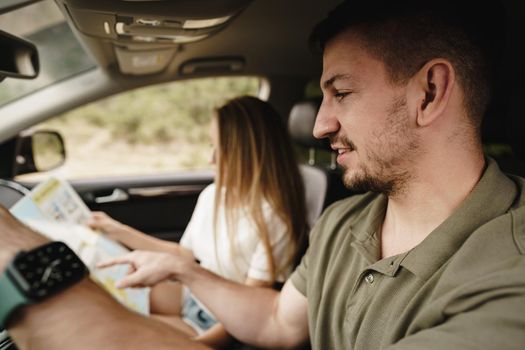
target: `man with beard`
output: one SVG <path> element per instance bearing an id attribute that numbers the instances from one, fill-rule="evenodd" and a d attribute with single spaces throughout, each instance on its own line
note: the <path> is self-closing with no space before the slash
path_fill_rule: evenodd
<path id="1" fill-rule="evenodd" d="M 203 269 L 188 257 L 138 251 L 107 264 L 130 263 L 135 271 L 122 281 L 121 286 L 154 284 L 164 279 L 176 279 L 187 285 L 233 335 L 245 342 L 268 348 L 293 348 L 311 342 L 313 349 L 519 349 L 525 344 L 525 210 L 524 179 L 503 174 L 493 160 L 484 156 L 480 138 L 480 123 L 490 98 L 492 54 L 490 36 L 484 22 L 475 18 L 466 4 L 443 1 L 431 4 L 414 1 L 378 1 L 362 3 L 343 3 L 318 25 L 313 36 L 323 51 L 323 72 L 320 83 L 324 95 L 315 126 L 314 136 L 329 138 L 344 172 L 346 186 L 369 192 L 340 201 L 327 209 L 311 233 L 311 244 L 303 260 L 281 292 L 247 287 L 224 280 Z M 95 288 L 84 282 L 54 300 L 27 309 L 14 325 L 13 336 L 22 342 L 50 315 L 61 328 L 72 332 L 54 335 L 53 340 L 66 342 L 75 332 L 75 325 L 63 320 L 74 320 L 76 306 L 83 310 L 82 331 L 93 330 L 87 325 L 103 313 L 115 320 L 96 337 L 97 344 L 105 348 L 127 327 L 141 332 L 130 332 L 124 336 L 135 341 L 132 345 L 154 348 L 176 344 L 185 348 L 193 346 L 159 325 L 128 315 Z M 17 223 L 3 214 L 2 229 L 3 255 L 21 246 L 10 232 L 18 230 Z M 90 309 L 84 300 L 96 300 L 103 306 Z M 36 344 L 44 348 L 45 340 L 42 336 Z"/>

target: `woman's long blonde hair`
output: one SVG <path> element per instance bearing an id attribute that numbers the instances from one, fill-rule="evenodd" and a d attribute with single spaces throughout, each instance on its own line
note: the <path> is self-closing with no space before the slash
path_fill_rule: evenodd
<path id="1" fill-rule="evenodd" d="M 248 216 L 255 225 L 259 237 L 265 248 L 268 258 L 268 270 L 274 283 L 278 275 L 297 261 L 304 248 L 307 230 L 304 191 L 304 187 L 284 120 L 280 116 L 271 105 L 254 97 L 244 96 L 231 100 L 217 109 L 215 117 L 217 121 L 218 131 L 216 190 L 214 217 L 216 228 L 219 208 L 222 204 L 226 215 L 226 223 L 232 254 L 235 254 L 235 236 L 237 232 L 237 223 L 241 213 Z M 269 204 L 274 212 L 285 224 L 290 243 L 288 251 L 288 264 L 278 267 L 273 258 L 269 232 L 263 214 L 262 206 L 265 202 Z"/>

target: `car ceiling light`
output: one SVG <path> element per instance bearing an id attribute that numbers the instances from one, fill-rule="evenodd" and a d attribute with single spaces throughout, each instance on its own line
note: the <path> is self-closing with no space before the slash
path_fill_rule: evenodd
<path id="1" fill-rule="evenodd" d="M 151 54 L 153 55 L 136 56 L 132 57 L 132 65 L 135 67 L 141 68 L 151 66 L 157 66 L 161 60 L 162 59 L 159 55 L 155 54 Z"/>
<path id="2" fill-rule="evenodd" d="M 111 30 L 109 22 L 105 21 L 104 22 L 104 29 L 105 33 L 109 35 L 111 34 Z"/>
<path id="3" fill-rule="evenodd" d="M 159 20 L 147 19 L 143 19 L 141 18 L 136 20 L 136 23 L 141 25 L 152 26 L 157 27 L 155 26 L 159 26 L 163 23 Z"/>
<path id="4" fill-rule="evenodd" d="M 161 40 L 167 40 L 171 41 L 175 43 L 189 43 L 204 39 L 205 38 L 209 36 L 205 34 L 203 35 L 195 36 L 177 35 L 169 36 L 165 36 L 157 37 Z"/>
<path id="5" fill-rule="evenodd" d="M 190 34 L 186 35 L 182 34 L 158 34 L 152 33 L 149 35 L 145 33 L 141 33 L 141 35 L 135 35 L 131 32 L 126 30 L 127 29 L 125 23 L 121 22 L 117 22 L 115 25 L 115 30 L 117 34 L 127 37 L 131 37 L 133 41 L 148 42 L 165 42 L 167 41 L 175 43 L 189 43 L 201 40 L 209 36 L 209 34 L 202 34 L 198 35 Z"/>
<path id="6" fill-rule="evenodd" d="M 122 22 L 117 22 L 115 25 L 115 30 L 119 35 L 123 35 L 128 34 L 125 31 L 124 27 L 124 23 Z"/>
<path id="7" fill-rule="evenodd" d="M 145 42 L 155 42 L 155 37 L 139 36 L 133 36 L 132 39 L 136 41 Z"/>
<path id="8" fill-rule="evenodd" d="M 208 28 L 216 26 L 224 23 L 229 20 L 232 16 L 226 16 L 224 17 L 216 18 L 212 19 L 194 20 L 186 20 L 183 25 L 184 30 L 185 29 L 197 29 Z"/>

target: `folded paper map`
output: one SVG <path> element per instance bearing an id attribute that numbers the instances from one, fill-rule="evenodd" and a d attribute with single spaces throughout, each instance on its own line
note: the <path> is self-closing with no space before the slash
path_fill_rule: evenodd
<path id="1" fill-rule="evenodd" d="M 128 252 L 127 248 L 86 226 L 86 222 L 91 216 L 90 210 L 84 203 L 68 182 L 55 178 L 50 178 L 37 186 L 26 196 L 19 201 L 10 209 L 13 215 L 30 227 L 53 240 L 62 241 L 75 251 L 89 269 L 91 278 L 99 284 L 121 303 L 131 309 L 145 315 L 149 315 L 149 288 L 133 288 L 119 289 L 115 287 L 116 282 L 121 279 L 127 274 L 129 267 L 125 265 L 118 265 L 103 269 L 96 269 L 97 264 Z"/>

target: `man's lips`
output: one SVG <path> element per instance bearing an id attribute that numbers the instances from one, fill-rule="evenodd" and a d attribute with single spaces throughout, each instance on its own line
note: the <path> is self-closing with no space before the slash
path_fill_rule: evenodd
<path id="1" fill-rule="evenodd" d="M 331 145 L 331 147 L 336 153 L 341 154 L 349 152 L 354 151 L 354 148 L 351 146 L 345 146 Z"/>
<path id="2" fill-rule="evenodd" d="M 349 152 L 353 151 L 353 149 L 351 148 L 340 148 L 336 149 L 336 151 L 339 155 Z"/>
<path id="3" fill-rule="evenodd" d="M 355 150 L 351 145 L 336 145 L 332 144 L 331 147 L 337 154 L 337 162 L 342 165 L 344 161 L 346 155 L 349 154 Z"/>

